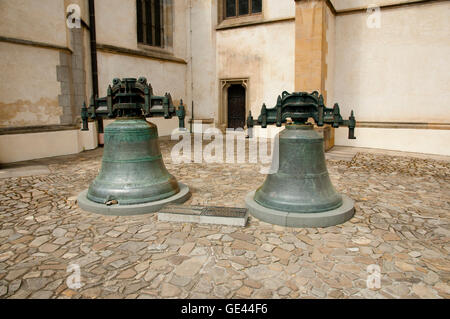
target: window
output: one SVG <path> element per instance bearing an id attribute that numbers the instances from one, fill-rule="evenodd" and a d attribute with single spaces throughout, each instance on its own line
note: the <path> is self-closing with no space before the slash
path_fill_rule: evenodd
<path id="1" fill-rule="evenodd" d="M 224 0 L 224 7 L 225 5 L 224 11 L 225 15 L 223 16 L 226 18 L 248 15 L 257 14 L 261 13 L 262 9 L 262 0 Z"/>
<path id="2" fill-rule="evenodd" d="M 163 10 L 163 0 L 136 0 L 137 16 L 137 37 L 138 43 L 140 43 L 152 46 L 163 47 L 164 45 L 163 41 L 164 37 Z"/>

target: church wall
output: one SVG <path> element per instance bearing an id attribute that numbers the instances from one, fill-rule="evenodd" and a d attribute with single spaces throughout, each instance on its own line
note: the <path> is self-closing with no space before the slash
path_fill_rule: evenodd
<path id="1" fill-rule="evenodd" d="M 97 43 L 101 46 L 112 46 L 144 53 L 155 53 L 155 58 L 133 54 L 126 54 L 112 50 L 98 50 L 99 94 L 102 96 L 106 95 L 106 90 L 114 77 L 137 77 L 144 76 L 151 83 L 156 95 L 162 95 L 166 92 L 171 93 L 173 100 L 185 99 L 186 93 L 185 89 L 187 56 L 186 47 L 186 19 L 185 15 L 186 7 L 183 2 L 175 1 L 165 1 L 172 10 L 173 30 L 173 39 L 165 39 L 164 48 L 152 47 L 137 43 L 136 20 L 136 1 L 110 0 L 96 0 Z M 171 61 L 164 58 L 177 58 L 180 61 Z M 159 54 L 163 59 L 157 58 Z"/>
<path id="2" fill-rule="evenodd" d="M 217 33 L 218 53 L 218 79 L 243 78 L 249 78 L 249 107 L 253 114 L 259 114 L 263 102 L 269 107 L 273 107 L 276 103 L 277 96 L 285 90 L 290 92 L 294 91 L 294 22 L 283 22 L 278 24 L 255 26 L 221 31 Z"/>
<path id="3" fill-rule="evenodd" d="M 234 21 L 223 21 L 216 32 L 217 42 L 217 74 L 218 80 L 241 78 L 248 79 L 247 100 L 248 104 L 247 109 L 252 111 L 252 115 L 259 115 L 262 103 L 266 103 L 267 107 L 273 107 L 276 103 L 277 96 L 286 90 L 290 92 L 294 91 L 295 30 L 295 5 L 294 1 L 283 1 L 265 0 L 263 4 L 263 11 L 260 24 L 250 25 L 243 25 L 239 27 L 221 30 L 220 26 Z M 218 113 L 215 118 L 218 120 Z M 263 23 L 267 21 L 272 23 Z"/>
<path id="4" fill-rule="evenodd" d="M 80 5 L 83 21 L 89 21 L 85 13 L 87 0 L 44 0 L 40 1 L 28 0 L 0 1 L 0 70 L 3 80 L 0 89 L 0 163 L 14 162 L 38 158 L 76 153 L 86 149 L 94 149 L 97 145 L 94 134 L 95 125 L 90 124 L 91 128 L 89 133 L 79 131 L 74 123 L 78 114 L 74 103 L 83 100 L 86 92 L 85 65 L 90 61 L 84 57 L 82 43 L 86 37 L 86 30 L 82 28 L 75 30 L 69 30 L 66 25 L 66 7 L 73 3 Z"/>
<path id="5" fill-rule="evenodd" d="M 6 80 L 0 87 L 0 129 L 5 128 L 5 132 L 0 134 L 0 162 L 5 163 L 59 155 L 70 154 L 97 147 L 97 129 L 95 123 L 91 123 L 89 132 L 79 132 L 80 109 L 83 101 L 88 100 L 92 93 L 89 30 L 88 0 L 44 0 L 40 1 L 26 0 L 0 2 L 0 17 L 0 70 Z M 161 49 L 138 45 L 136 37 L 136 14 L 135 1 L 113 1 L 95 0 L 98 51 L 99 93 L 105 96 L 107 87 L 114 77 L 146 76 L 153 87 L 155 94 L 171 93 L 175 103 L 188 98 L 186 73 L 187 67 L 187 42 L 186 19 L 188 10 L 185 2 L 167 0 L 167 10 L 171 10 L 171 19 L 168 23 L 167 34 L 171 36 L 165 40 L 166 47 Z M 69 29 L 66 24 L 66 7 L 71 4 L 80 5 L 82 22 L 81 28 Z M 167 135 L 178 125 L 178 121 L 167 120 L 160 123 L 160 135 Z M 120 52 L 104 50 L 103 45 L 118 47 Z M 134 50 L 131 55 L 123 50 Z"/>
<path id="6" fill-rule="evenodd" d="M 188 1 L 164 0 L 166 11 L 170 12 L 170 17 L 166 19 L 164 43 L 164 48 L 155 47 L 138 44 L 136 28 L 137 21 L 136 8 L 136 1 L 110 0 L 95 0 L 97 43 L 111 45 L 124 48 L 169 54 L 179 58 L 186 59 L 187 55 L 186 45 L 188 40 L 186 30 L 186 14 L 188 10 Z"/>
<path id="7" fill-rule="evenodd" d="M 0 3 L 0 35 L 4 37 L 11 37 L 44 42 L 55 45 L 66 46 L 66 37 L 65 10 L 64 1 L 52 0 L 13 0 L 15 1 L 2 0 Z"/>
<path id="8" fill-rule="evenodd" d="M 107 88 L 112 82 L 113 78 L 137 77 L 144 76 L 152 86 L 154 95 L 163 95 L 167 92 L 171 94 L 174 103 L 178 105 L 179 100 L 185 98 L 185 71 L 186 65 L 182 64 L 124 55 L 99 52 L 98 56 L 99 88 L 99 92 L 100 96 L 105 96 Z"/>
<path id="9" fill-rule="evenodd" d="M 154 95 L 163 95 L 167 92 L 171 94 L 174 103 L 177 107 L 181 98 L 185 105 L 189 105 L 190 95 L 187 75 L 188 61 L 188 39 L 189 34 L 186 27 L 189 11 L 188 2 L 165 0 L 166 11 L 170 13 L 170 22 L 166 22 L 165 29 L 164 48 L 159 48 L 137 43 L 136 20 L 136 1 L 110 0 L 96 0 L 97 45 L 101 47 L 97 51 L 99 92 L 99 96 L 105 96 L 107 88 L 112 82 L 113 78 L 138 77 L 144 76 L 152 86 Z M 159 122 L 159 126 L 165 126 L 159 130 L 160 135 L 167 135 L 178 126 L 178 121 L 165 121 Z M 190 108 L 186 107 L 188 113 Z"/>
<path id="10" fill-rule="evenodd" d="M 356 9 L 361 8 L 366 8 L 373 5 L 376 6 L 382 6 L 409 3 L 417 2 L 419 0 L 331 0 L 331 2 L 335 8 L 335 9 L 339 11 Z"/>
<path id="11" fill-rule="evenodd" d="M 340 15 L 336 15 L 336 40 L 334 86 L 334 98 L 340 105 L 342 114 L 346 115 L 353 109 L 358 122 L 366 128 L 356 130 L 357 141 L 348 140 L 344 133 L 336 133 L 336 144 L 381 148 L 440 154 L 448 152 L 448 141 L 450 137 L 450 109 L 448 105 L 449 97 L 450 69 L 448 59 L 450 48 L 448 40 L 450 36 L 450 3 L 446 2 L 433 3 L 380 10 L 380 28 L 367 28 L 368 14 L 364 12 Z M 439 132 L 427 132 L 438 125 Z M 424 136 L 437 139 L 431 142 Z M 390 127 L 381 128 L 388 121 Z M 403 132 L 398 128 L 407 128 Z"/>
<path id="12" fill-rule="evenodd" d="M 60 120 L 63 110 L 58 101 L 58 96 L 61 92 L 60 85 L 57 80 L 57 67 L 60 63 L 60 52 L 53 47 L 67 47 L 67 42 L 64 12 L 64 2 L 51 0 L 36 1 L 28 0 L 20 0 L 16 1 L 0 1 L 0 35 L 3 39 L 0 43 L 0 70 L 3 79 L 0 88 L 0 128 L 10 127 L 60 124 Z M 48 48 L 20 44 L 15 42 L 23 40 L 48 44 Z"/>
<path id="13" fill-rule="evenodd" d="M 336 129 L 336 144 L 448 155 L 448 143 L 450 139 L 449 74 L 450 2 L 436 1 L 420 5 L 414 4 L 381 10 L 380 28 L 368 28 L 366 8 L 369 4 L 388 5 L 415 1 L 411 0 L 332 0 L 338 12 L 336 16 L 326 7 L 326 30 L 324 90 L 328 107 L 337 101 L 345 118 L 354 109 L 358 125 L 356 132 L 357 140 L 348 140 L 346 128 Z M 105 95 L 107 87 L 114 77 L 147 77 L 157 95 L 171 92 L 175 105 L 183 98 L 187 113 L 187 128 L 193 100 L 195 119 L 211 119 L 216 126 L 223 127 L 223 111 L 222 80 L 246 79 L 248 109 L 257 117 L 263 102 L 272 107 L 283 90 L 293 91 L 295 80 L 295 1 L 263 0 L 263 13 L 259 16 L 221 20 L 219 2 L 206 0 L 165 0 L 167 20 L 164 49 L 137 44 L 135 1 L 109 0 L 95 0 L 98 51 L 99 95 Z M 92 129 L 87 133 L 78 131 L 79 107 L 92 93 L 90 56 L 88 0 L 6 0 L 0 2 L 0 70 L 5 80 L 0 87 L 0 130 L 25 129 L 23 134 L 0 133 L 0 163 L 73 153 L 97 147 L 96 123 L 89 123 Z M 77 31 L 66 27 L 66 7 L 73 3 L 79 4 L 84 25 Z M 177 119 L 168 120 L 152 119 L 158 124 L 160 136 L 167 135 L 177 126 Z M 51 131 L 38 131 L 41 126 L 52 127 Z M 18 145 L 13 152 L 9 145 Z"/>
<path id="14" fill-rule="evenodd" d="M 213 119 L 217 117 L 218 94 L 218 88 L 216 72 L 216 32 L 215 28 L 217 24 L 217 1 L 201 0 L 190 1 L 192 7 L 190 10 L 188 20 L 189 30 L 191 34 L 188 46 L 190 49 L 191 58 L 187 73 L 187 77 L 189 85 L 188 90 L 190 90 L 194 104 L 194 118 L 199 119 Z M 188 104 L 189 113 L 190 115 L 192 104 Z"/>
<path id="15" fill-rule="evenodd" d="M 34 47 L 24 47 L 23 45 L 0 42 L 0 71 L 3 79 L 0 88 L 0 127 L 28 126 L 39 125 L 60 124 L 60 117 L 62 110 L 58 103 L 58 96 L 60 93 L 60 86 L 57 80 L 57 66 L 59 63 L 59 52 L 56 50 L 52 50 Z"/>

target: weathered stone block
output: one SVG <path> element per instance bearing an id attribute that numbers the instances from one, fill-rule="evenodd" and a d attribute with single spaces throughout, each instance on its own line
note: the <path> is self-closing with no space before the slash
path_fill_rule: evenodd
<path id="1" fill-rule="evenodd" d="M 65 106 L 70 107 L 71 105 L 71 96 L 67 94 L 63 94 L 58 96 L 58 103 L 59 105 L 64 107 Z"/>
<path id="2" fill-rule="evenodd" d="M 66 81 L 68 82 L 70 78 L 69 75 L 70 75 L 69 68 L 67 65 L 59 65 L 61 66 L 57 66 L 57 81 L 62 82 L 62 81 Z"/>

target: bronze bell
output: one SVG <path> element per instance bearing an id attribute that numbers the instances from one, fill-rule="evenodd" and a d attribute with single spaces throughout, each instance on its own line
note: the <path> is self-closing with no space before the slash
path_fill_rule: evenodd
<path id="1" fill-rule="evenodd" d="M 269 124 L 280 126 L 291 118 L 294 124 L 287 124 L 284 130 L 277 134 L 275 139 L 278 143 L 278 154 L 273 154 L 272 169 L 272 174 L 268 174 L 262 186 L 247 195 L 246 203 L 251 214 L 257 218 L 267 222 L 284 226 L 299 227 L 324 227 L 338 224 L 344 222 L 353 216 L 354 212 L 353 200 L 344 195 L 338 194 L 332 184 L 327 170 L 322 136 L 314 130 L 313 124 L 306 122 L 311 118 L 320 126 L 329 123 L 336 127 L 346 124 L 349 128 L 349 138 L 354 138 L 354 130 L 356 123 L 353 112 L 348 120 L 342 120 L 337 103 L 333 109 L 325 107 L 322 96 L 315 92 L 311 94 L 300 92 L 291 93 L 283 92 L 282 96 L 278 97 L 277 105 L 269 109 L 263 105 L 261 114 L 255 122 L 250 115 L 247 121 L 250 136 L 253 125 L 260 125 L 264 128 Z"/>
<path id="2" fill-rule="evenodd" d="M 278 134 L 279 144 L 279 165 L 278 169 L 275 173 L 267 175 L 266 179 L 262 186 L 256 191 L 254 199 L 256 202 L 266 207 L 278 210 L 290 212 L 307 213 L 320 212 L 338 208 L 342 203 L 342 196 L 337 193 L 332 184 L 328 174 L 323 147 L 323 137 L 313 129 L 313 125 L 295 124 L 289 124 Z"/>
<path id="3" fill-rule="evenodd" d="M 104 149 L 101 170 L 85 194 L 80 194 L 79 203 L 83 209 L 106 214 L 124 215 L 156 211 L 168 202 L 181 202 L 190 197 L 189 189 L 184 185 L 178 183 L 175 177 L 168 172 L 164 164 L 158 141 L 158 134 L 156 125 L 147 121 L 145 117 L 158 116 L 163 116 L 167 118 L 177 115 L 180 120 L 180 127 L 184 129 L 184 107 L 181 103 L 177 111 L 173 105 L 170 95 L 160 96 L 154 96 L 151 87 L 144 78 L 126 78 L 121 80 L 113 79 L 113 85 L 108 87 L 107 97 L 92 100 L 90 109 L 82 109 L 83 129 L 87 129 L 87 119 L 100 117 L 117 118 L 114 122 L 106 126 L 104 133 Z M 105 207 L 117 203 L 117 207 Z"/>
<path id="4" fill-rule="evenodd" d="M 105 127 L 104 138 L 104 149 L 100 173 L 89 187 L 87 198 L 98 203 L 104 203 L 115 200 L 122 205 L 136 204 L 160 200 L 172 196 L 179 192 L 179 187 L 177 181 L 167 170 L 164 164 L 159 146 L 157 128 L 154 124 L 149 122 L 143 117 L 122 117 Z"/>

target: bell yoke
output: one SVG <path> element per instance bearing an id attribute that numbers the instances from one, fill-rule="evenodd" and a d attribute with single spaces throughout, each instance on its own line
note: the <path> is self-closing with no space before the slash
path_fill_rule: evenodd
<path id="1" fill-rule="evenodd" d="M 105 128 L 104 147 L 101 170 L 87 191 L 82 192 L 79 197 L 79 206 L 86 210 L 98 213 L 116 215 L 127 215 L 154 212 L 160 209 L 163 205 L 174 202 L 178 203 L 187 200 L 190 196 L 188 187 L 177 182 L 176 178 L 167 171 L 163 161 L 158 141 L 157 127 L 152 123 L 146 121 L 146 117 L 161 116 L 168 119 L 175 115 L 179 117 L 179 128 L 184 129 L 185 110 L 181 100 L 178 109 L 174 107 L 170 94 L 167 93 L 163 96 L 154 96 L 152 88 L 145 78 L 141 77 L 137 81 L 135 78 L 113 79 L 113 85 L 108 87 L 107 96 L 102 98 L 92 98 L 89 108 L 83 107 L 82 111 L 83 131 L 88 129 L 88 118 L 117 118 Z"/>
<path id="2" fill-rule="evenodd" d="M 247 121 L 247 126 L 251 137 L 254 124 L 265 128 L 270 124 L 275 124 L 279 127 L 290 118 L 294 123 L 286 125 L 284 130 L 280 132 L 275 140 L 279 143 L 279 154 L 273 154 L 272 169 L 273 174 L 269 174 L 261 187 L 247 195 L 246 204 L 251 214 L 257 218 L 270 223 L 284 226 L 299 227 L 324 227 L 342 223 L 351 218 L 354 213 L 353 201 L 345 195 L 338 194 L 332 184 L 327 170 L 322 136 L 314 130 L 313 125 L 307 122 L 310 117 L 320 126 L 330 124 L 336 128 L 343 125 L 349 127 L 349 139 L 355 139 L 354 130 L 356 123 L 352 110 L 349 120 L 345 120 L 341 117 L 338 103 L 332 108 L 325 107 L 322 95 L 315 91 L 310 94 L 303 92 L 297 92 L 290 94 L 285 91 L 278 97 L 276 106 L 269 109 L 263 104 L 260 116 L 255 121 L 250 112 Z"/>

